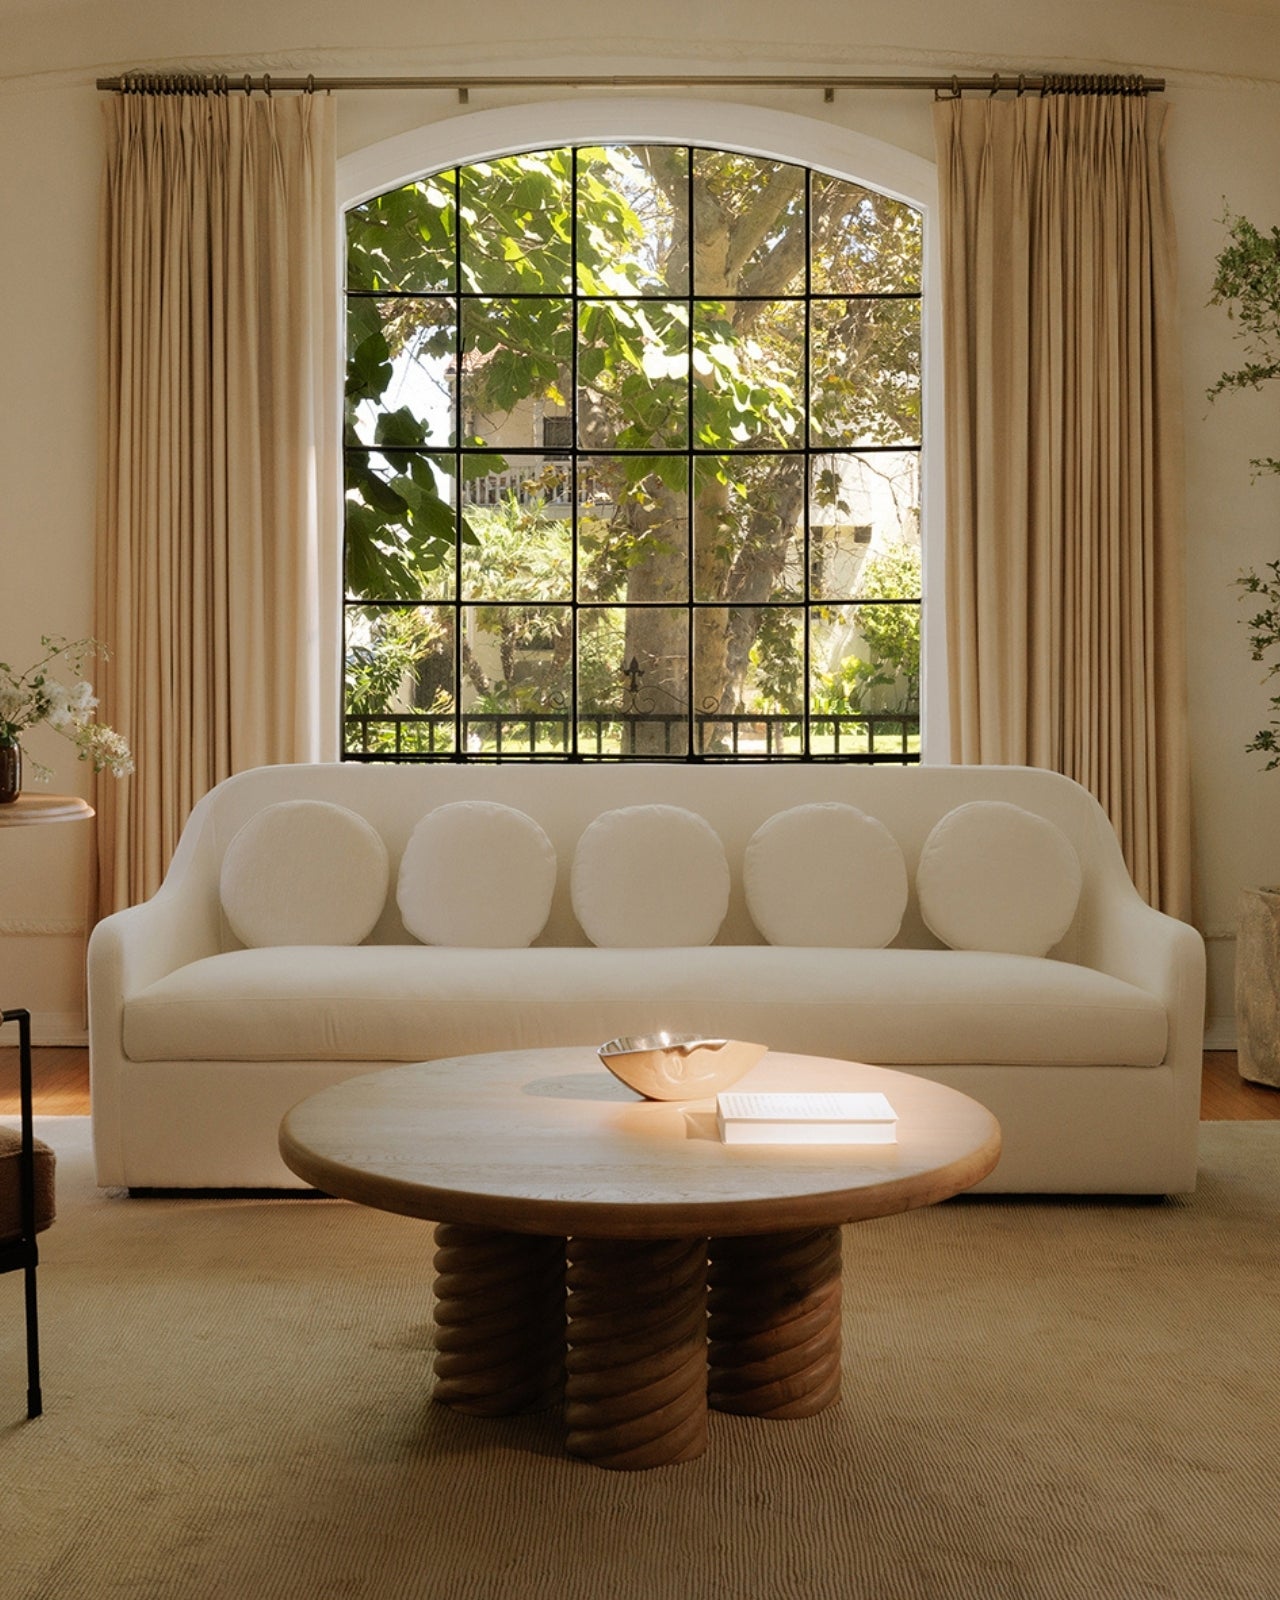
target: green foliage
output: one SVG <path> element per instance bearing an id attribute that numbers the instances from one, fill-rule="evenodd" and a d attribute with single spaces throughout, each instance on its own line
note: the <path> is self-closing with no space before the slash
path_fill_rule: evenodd
<path id="1" fill-rule="evenodd" d="M 907 705 L 918 707 L 921 651 L 919 605 L 860 605 L 855 608 L 855 621 L 880 671 L 887 673 L 890 683 L 900 676 L 907 681 Z M 869 558 L 858 586 L 862 600 L 920 600 L 922 571 L 919 547 L 902 541 Z"/>
<path id="2" fill-rule="evenodd" d="M 415 608 L 371 608 L 363 614 L 365 639 L 360 642 L 348 641 L 345 665 L 345 705 L 348 713 L 355 716 L 376 716 L 387 711 L 400 696 L 407 680 L 412 682 L 420 662 L 440 648 L 445 639 L 445 630 L 431 614 Z"/>
<path id="3" fill-rule="evenodd" d="M 1211 400 L 1224 391 L 1261 388 L 1263 383 L 1280 376 L 1280 226 L 1263 232 L 1245 218 L 1227 213 L 1224 217 L 1229 239 L 1219 255 L 1209 303 L 1226 305 L 1228 315 L 1237 321 L 1248 359 L 1242 367 L 1223 374 L 1207 392 Z M 1251 659 L 1264 662 L 1269 652 L 1280 648 L 1280 560 L 1265 565 L 1262 575 L 1250 568 L 1236 581 L 1246 595 L 1262 597 L 1264 609 L 1244 621 L 1250 632 Z M 1280 767 L 1280 695 L 1269 702 L 1277 714 L 1246 747 L 1247 751 L 1269 755 L 1265 771 Z M 1280 458 L 1255 458 L 1251 464 L 1256 472 L 1280 472 Z M 1280 672 L 1279 654 L 1267 668 L 1266 678 Z"/>
<path id="4" fill-rule="evenodd" d="M 456 174 L 447 171 L 380 195 L 347 212 L 348 286 L 351 291 L 420 293 L 451 290 L 455 287 Z"/>
<path id="5" fill-rule="evenodd" d="M 815 716 L 848 715 L 868 710 L 867 696 L 873 689 L 892 685 L 893 677 L 884 673 L 872 662 L 857 656 L 848 656 L 832 671 L 818 673 L 812 698 L 812 711 Z"/>
<path id="6" fill-rule="evenodd" d="M 1261 598 L 1264 607 L 1247 620 L 1246 624 L 1250 631 L 1251 658 L 1257 662 L 1265 661 L 1269 652 L 1280 651 L 1280 559 L 1266 564 L 1263 576 L 1252 570 L 1237 581 L 1248 595 Z M 1270 704 L 1275 713 L 1269 725 L 1260 730 L 1246 747 L 1247 751 L 1265 754 L 1269 757 L 1265 770 L 1272 770 L 1280 766 L 1280 694 L 1271 698 Z M 1269 678 L 1280 673 L 1280 652 L 1268 665 L 1264 678 Z"/>
<path id="7" fill-rule="evenodd" d="M 818 674 L 813 706 L 814 714 L 840 714 L 869 709 L 868 697 L 874 689 L 889 688 L 905 679 L 905 692 L 895 711 L 916 712 L 919 705 L 920 656 L 920 604 L 860 604 L 850 608 L 850 619 L 868 648 L 868 657 L 848 656 L 831 672 Z M 920 600 L 922 572 L 919 548 L 902 541 L 867 559 L 858 588 L 863 601 Z"/>
<path id="8" fill-rule="evenodd" d="M 1218 256 L 1209 303 L 1226 307 L 1229 316 L 1238 323 L 1237 335 L 1250 359 L 1240 368 L 1223 373 L 1207 392 L 1211 399 L 1223 391 L 1259 387 L 1267 380 L 1280 376 L 1280 227 L 1273 227 L 1265 234 L 1246 218 L 1227 214 L 1222 218 L 1228 230 L 1228 241 Z"/>

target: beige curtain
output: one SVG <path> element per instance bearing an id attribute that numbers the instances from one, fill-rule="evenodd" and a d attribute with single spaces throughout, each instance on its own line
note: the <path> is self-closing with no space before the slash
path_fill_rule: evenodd
<path id="1" fill-rule="evenodd" d="M 253 765 L 326 756 L 327 724 L 336 728 L 336 690 L 322 679 L 320 647 L 326 597 L 338 589 L 325 552 L 336 549 L 334 398 L 337 392 L 333 103 L 328 96 L 266 97 L 235 94 L 117 95 L 104 101 L 106 148 L 100 243 L 100 436 L 96 632 L 113 654 L 100 673 L 102 717 L 130 740 L 138 766 L 133 778 L 99 784 L 99 911 L 106 912 L 149 896 L 158 887 L 191 806 L 218 780 Z"/>
<path id="2" fill-rule="evenodd" d="M 939 100 L 934 111 L 941 194 L 947 422 L 947 595 L 952 758 L 963 762 L 1031 764 L 1056 769 L 1088 786 L 1109 812 L 1137 886 L 1152 903 L 1185 919 L 1190 903 L 1190 810 L 1185 708 L 1184 514 L 1173 229 L 1163 168 L 1164 103 L 1137 95 L 1087 95 Z"/>

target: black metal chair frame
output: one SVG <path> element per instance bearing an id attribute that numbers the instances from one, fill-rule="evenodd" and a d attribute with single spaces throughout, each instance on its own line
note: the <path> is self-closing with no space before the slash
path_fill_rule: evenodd
<path id="1" fill-rule="evenodd" d="M 29 1012 L 23 1009 L 3 1010 L 2 1022 L 17 1021 L 19 1025 L 21 1132 L 22 1145 L 19 1168 L 20 1233 L 17 1239 L 0 1243 L 0 1273 L 23 1269 L 25 1280 L 26 1341 L 28 1379 L 27 1418 L 40 1417 L 43 1408 L 40 1378 L 36 1276 L 38 1260 L 35 1195 L 35 1166 L 32 1073 Z"/>

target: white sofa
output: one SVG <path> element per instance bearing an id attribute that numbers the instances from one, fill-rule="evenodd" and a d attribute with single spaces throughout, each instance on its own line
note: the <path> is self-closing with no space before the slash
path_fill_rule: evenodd
<path id="1" fill-rule="evenodd" d="M 584 1043 L 661 1028 L 757 1040 L 780 1050 L 865 1060 L 948 1083 L 987 1104 L 1002 1124 L 1005 1152 L 985 1191 L 1162 1194 L 1194 1187 L 1203 1035 L 1204 949 L 1196 931 L 1147 907 L 1133 888 L 1107 817 L 1085 789 L 1049 771 L 992 767 L 544 765 L 361 764 L 264 767 L 222 782 L 194 808 L 161 890 L 148 902 L 102 920 L 89 943 L 89 996 L 93 1129 L 99 1184 L 135 1188 L 297 1187 L 276 1149 L 279 1119 L 296 1101 L 333 1082 L 401 1062 L 497 1049 Z M 923 919 L 921 853 L 940 821 L 995 801 L 1054 824 L 1078 863 L 1078 895 L 1067 908 L 1070 923 L 1046 956 L 944 947 Z M 750 913 L 743 865 L 758 829 L 783 812 L 795 814 L 808 841 L 824 850 L 821 822 L 851 806 L 894 836 L 877 860 L 900 873 L 905 912 L 887 948 L 766 944 Z M 433 894 L 453 883 L 447 914 L 506 915 L 507 881 L 515 920 L 544 871 L 551 905 L 545 927 L 527 949 L 422 943 L 407 931 L 397 897 L 407 844 L 427 814 L 493 812 L 494 802 L 535 820 L 550 844 L 544 863 L 459 858 L 436 863 Z M 263 892 L 248 914 L 313 917 L 371 892 L 347 850 L 306 849 L 296 833 L 247 881 L 227 851 L 301 800 L 364 818 L 375 855 L 385 847 L 387 877 L 376 885 L 376 927 L 358 944 L 246 945 L 232 930 L 223 894 Z M 690 933 L 684 905 L 706 899 L 692 867 L 673 895 L 666 849 L 629 881 L 632 905 L 608 906 L 619 885 L 574 864 L 587 831 L 604 813 L 678 807 L 708 822 L 727 862 L 725 915 Z M 864 861 L 856 882 L 836 851 L 801 859 L 789 901 L 776 852 L 754 894 L 772 893 L 774 939 L 826 898 L 833 916 L 881 893 Z M 962 916 L 992 888 L 1027 897 L 1023 860 L 1000 849 L 960 891 Z M 574 907 L 624 931 L 599 947 L 588 941 Z M 293 850 L 310 863 L 282 888 L 277 867 Z M 660 919 L 669 912 L 677 942 L 664 949 Z M 631 914 L 647 948 L 627 947 Z"/>

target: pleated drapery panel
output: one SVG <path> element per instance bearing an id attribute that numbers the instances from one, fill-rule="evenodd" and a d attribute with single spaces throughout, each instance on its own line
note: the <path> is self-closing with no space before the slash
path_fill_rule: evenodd
<path id="1" fill-rule="evenodd" d="M 939 100 L 934 108 L 941 195 L 946 376 L 948 665 L 953 759 L 966 762 L 1032 764 L 1062 771 L 1091 789 L 1109 813 L 1137 886 L 1151 903 L 1180 918 L 1190 915 L 1190 794 L 1186 715 L 1183 443 L 1177 349 L 1175 247 L 1163 163 L 1164 104 L 1137 95 L 1086 95 Z"/>
<path id="2" fill-rule="evenodd" d="M 320 670 L 324 605 L 336 584 L 337 314 L 334 229 L 334 115 L 331 97 L 232 95 L 115 95 L 104 102 L 106 149 L 101 221 L 99 483 L 96 630 L 113 654 L 99 671 L 104 720 L 128 736 L 137 761 L 132 779 L 98 786 L 100 913 L 147 898 L 159 885 L 190 808 L 216 781 L 253 765 L 322 758 L 337 735 L 336 691 Z"/>

